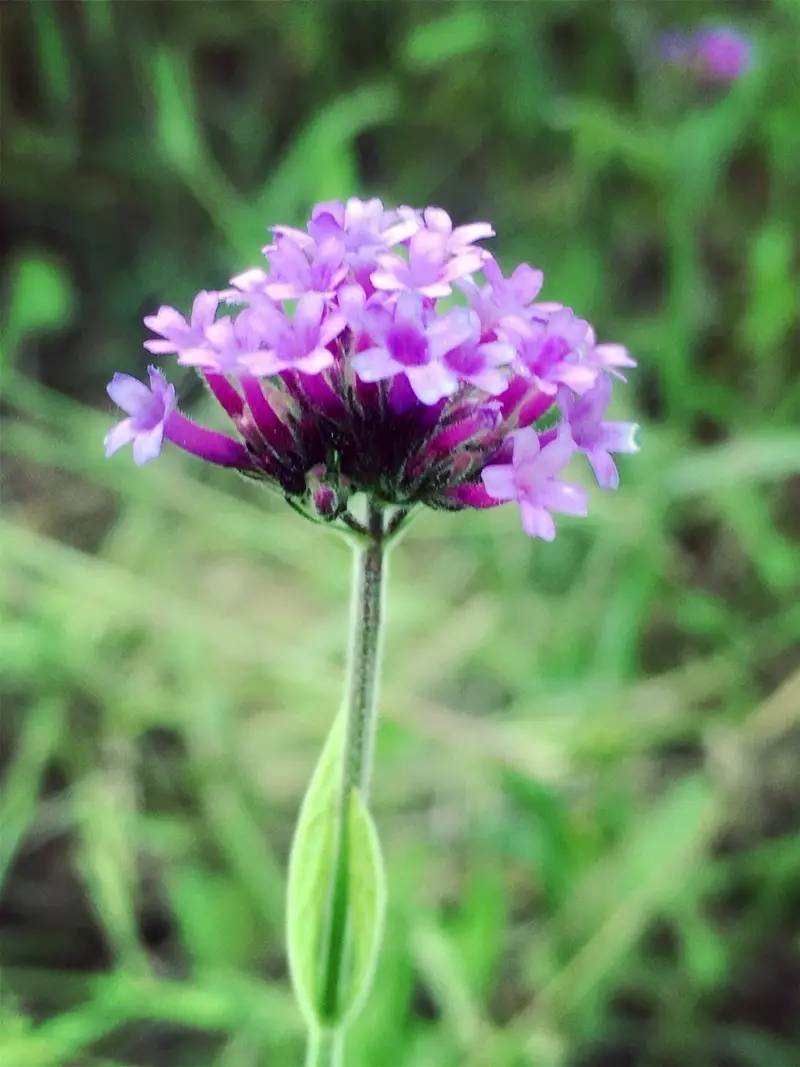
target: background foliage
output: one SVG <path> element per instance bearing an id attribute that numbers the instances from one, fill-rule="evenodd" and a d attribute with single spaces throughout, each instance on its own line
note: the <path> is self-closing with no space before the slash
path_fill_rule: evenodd
<path id="1" fill-rule="evenodd" d="M 514 514 L 424 515 L 393 557 L 392 609 L 376 789 L 391 886 L 389 926 L 374 996 L 354 1034 L 348 1067 L 672 1067 L 797 1067 L 800 1044 L 800 803 L 798 234 L 800 198 L 796 3 L 268 3 L 39 3 L 4 5 L 4 516 L 0 519 L 3 703 L 0 802 L 0 1060 L 12 1067 L 293 1067 L 301 1059 L 302 1027 L 288 989 L 282 945 L 284 862 L 300 796 L 339 695 L 348 571 L 346 549 L 245 485 L 172 452 L 144 470 L 102 458 L 101 439 L 111 417 L 102 390 L 111 369 L 143 370 L 141 315 L 163 300 L 178 305 L 256 259 L 269 222 L 297 222 L 313 200 L 363 190 L 396 202 L 442 203 L 459 219 L 491 218 L 504 262 L 526 259 L 546 269 L 546 296 L 569 301 L 640 358 L 628 408 L 643 422 L 643 452 L 623 469 L 624 488 L 546 546 L 523 538 Z M 657 34 L 706 19 L 732 21 L 755 39 L 755 68 L 728 91 L 702 90 L 657 62 Z M 187 376 L 181 402 L 196 409 L 206 402 Z"/>

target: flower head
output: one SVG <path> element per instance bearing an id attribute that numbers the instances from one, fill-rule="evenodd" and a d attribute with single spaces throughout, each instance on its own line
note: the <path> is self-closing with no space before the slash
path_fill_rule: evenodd
<path id="1" fill-rule="evenodd" d="M 635 363 L 621 345 L 597 344 L 592 327 L 566 306 L 538 301 L 543 274 L 525 263 L 506 275 L 480 242 L 494 235 L 488 222 L 456 225 L 440 207 L 386 209 L 381 201 L 352 199 L 317 204 L 304 229 L 276 225 L 265 265 L 237 273 L 226 290 L 199 293 L 188 319 L 166 305 L 144 321 L 157 337 L 144 342 L 147 349 L 197 370 L 231 421 L 230 435 L 208 430 L 177 412 L 174 389 L 159 370 L 149 368 L 149 385 L 118 373 L 109 386 L 109 394 L 127 415 L 105 438 L 108 455 L 131 441 L 137 464 L 157 456 L 164 438 L 198 457 L 278 486 L 293 506 L 315 520 L 354 527 L 349 501 L 358 493 L 401 514 L 418 504 L 454 510 L 517 502 L 527 533 L 550 540 L 556 531 L 551 513 L 585 514 L 587 493 L 562 475 L 573 458 L 586 455 L 602 488 L 615 487 L 618 477 L 612 454 L 635 450 L 631 424 L 605 420 L 614 380 Z"/>

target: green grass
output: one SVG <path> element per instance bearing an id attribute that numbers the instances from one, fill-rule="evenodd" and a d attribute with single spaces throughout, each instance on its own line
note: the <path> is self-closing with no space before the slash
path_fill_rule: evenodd
<path id="1" fill-rule="evenodd" d="M 441 202 L 461 218 L 492 218 L 503 260 L 528 259 L 545 269 L 548 295 L 569 300 L 639 357 L 624 411 L 642 421 L 642 453 L 626 462 L 618 495 L 594 494 L 591 519 L 564 523 L 552 547 L 524 539 L 513 512 L 421 515 L 392 557 L 389 625 L 374 795 L 390 882 L 389 926 L 373 995 L 349 1042 L 348 1067 L 798 1067 L 800 641 L 800 390 L 797 373 L 798 91 L 795 77 L 798 5 L 536 3 L 380 5 L 48 4 L 6 10 L 5 193 L 14 204 L 3 292 L 4 513 L 0 521 L 0 666 L 3 714 L 0 729 L 0 1063 L 26 1067 L 294 1067 L 302 1061 L 303 1027 L 288 986 L 283 950 L 284 867 L 298 804 L 339 697 L 350 570 L 346 548 L 246 482 L 170 453 L 142 471 L 100 449 L 111 417 L 101 389 L 111 369 L 142 369 L 140 315 L 161 300 L 177 304 L 257 258 L 267 223 L 296 220 L 314 199 L 366 189 L 396 201 Z M 702 96 L 652 62 L 651 42 L 661 29 L 707 17 L 737 21 L 756 38 L 756 69 L 727 93 Z M 184 380 L 185 403 L 202 414 L 203 402 Z"/>

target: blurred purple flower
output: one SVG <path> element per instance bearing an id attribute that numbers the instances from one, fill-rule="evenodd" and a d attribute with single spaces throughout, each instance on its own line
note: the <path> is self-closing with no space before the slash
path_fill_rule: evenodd
<path id="1" fill-rule="evenodd" d="M 735 81 L 752 66 L 752 46 L 750 40 L 742 33 L 731 27 L 703 27 L 690 33 L 675 31 L 664 35 L 661 40 L 661 56 L 671 65 L 693 72 L 700 80 L 708 82 L 727 83 Z"/>

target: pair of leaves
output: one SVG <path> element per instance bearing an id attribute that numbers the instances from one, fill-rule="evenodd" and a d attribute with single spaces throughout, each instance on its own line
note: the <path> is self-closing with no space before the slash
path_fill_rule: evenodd
<path id="1" fill-rule="evenodd" d="M 302 805 L 290 859 L 287 910 L 288 953 L 292 979 L 302 1011 L 311 1024 L 330 1026 L 355 1015 L 369 989 L 375 969 L 383 926 L 386 894 L 382 859 L 375 827 L 359 790 L 351 787 L 346 808 L 346 818 L 342 820 L 341 787 L 344 723 L 341 715 L 328 737 Z"/>

